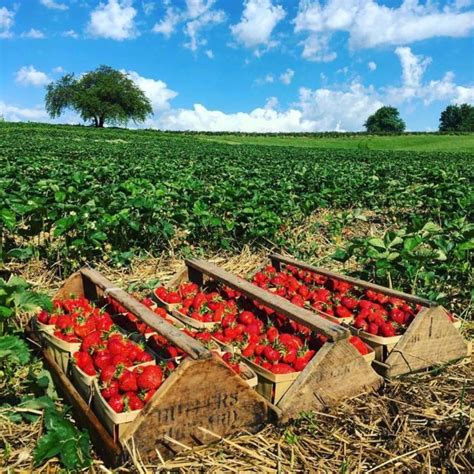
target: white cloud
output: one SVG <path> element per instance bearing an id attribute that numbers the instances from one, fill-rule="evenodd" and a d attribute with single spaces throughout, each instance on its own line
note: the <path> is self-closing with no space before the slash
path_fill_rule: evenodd
<path id="1" fill-rule="evenodd" d="M 176 92 L 168 88 L 166 83 L 160 80 L 156 80 L 140 76 L 136 71 L 126 71 L 122 70 L 122 72 L 127 74 L 138 86 L 151 101 L 153 110 L 156 113 L 170 108 L 169 101 L 178 95 Z"/>
<path id="2" fill-rule="evenodd" d="M 449 101 L 453 103 L 468 102 L 473 101 L 474 87 L 456 85 L 454 73 L 449 70 L 441 79 L 431 80 L 428 82 L 423 82 L 423 76 L 428 66 L 431 62 L 431 58 L 426 58 L 420 55 L 414 55 L 409 47 L 398 47 L 395 51 L 400 60 L 402 69 L 402 85 L 399 87 L 388 87 L 385 92 L 386 100 L 391 103 L 398 104 L 408 101 L 415 100 L 422 100 L 425 106 L 435 101 Z"/>
<path id="3" fill-rule="evenodd" d="M 467 36 L 474 28 L 474 11 L 461 11 L 459 6 L 449 5 L 439 9 L 435 2 L 421 3 L 417 0 L 404 0 L 400 6 L 392 8 L 378 3 L 373 0 L 329 0 L 322 6 L 318 0 L 300 0 L 298 13 L 294 21 L 295 32 L 309 32 L 308 42 L 311 36 L 322 37 L 329 35 L 337 31 L 344 31 L 349 33 L 349 45 L 353 48 L 369 48 L 381 45 L 393 45 L 398 46 L 430 38 L 443 36 L 456 37 Z M 311 59 L 307 52 L 305 58 Z"/>
<path id="4" fill-rule="evenodd" d="M 100 3 L 95 10 L 91 12 L 90 19 L 87 30 L 94 37 L 111 39 L 116 40 L 123 40 L 132 38 L 138 35 L 136 29 L 134 19 L 138 11 L 132 5 L 132 0 L 108 0 L 108 3 Z"/>
<path id="5" fill-rule="evenodd" d="M 58 2 L 54 0 L 40 0 L 40 3 L 46 7 L 50 9 L 54 9 L 61 10 L 63 11 L 68 10 L 68 6 L 64 4 Z"/>
<path id="6" fill-rule="evenodd" d="M 192 109 L 177 109 L 163 115 L 159 120 L 155 122 L 154 126 L 164 129 L 177 130 L 237 131 L 255 132 L 302 131 L 313 131 L 314 123 L 303 118 L 301 111 L 294 109 L 290 109 L 284 112 L 278 112 L 272 108 L 272 103 L 267 102 L 266 106 L 262 108 L 257 108 L 248 113 L 243 112 L 231 113 L 226 113 L 216 110 L 210 110 L 200 104 L 195 104 Z"/>
<path id="7" fill-rule="evenodd" d="M 64 73 L 65 71 L 65 70 L 62 66 L 58 66 L 54 68 L 53 67 L 53 72 L 58 74 L 60 73 Z"/>
<path id="8" fill-rule="evenodd" d="M 289 85 L 292 81 L 295 73 L 293 69 L 287 68 L 286 71 L 281 74 L 279 78 L 282 83 L 286 85 Z"/>
<path id="9" fill-rule="evenodd" d="M 277 24 L 287 15 L 282 6 L 273 4 L 271 0 L 246 0 L 240 22 L 230 27 L 235 40 L 248 48 L 256 49 L 260 46 L 271 47 L 277 43 L 271 39 L 272 33 Z"/>
<path id="10" fill-rule="evenodd" d="M 431 62 L 431 58 L 414 55 L 409 47 L 397 47 L 395 51 L 399 58 L 401 63 L 402 69 L 403 83 L 405 87 L 415 89 L 419 87 L 421 83 L 421 80 L 426 69 Z"/>
<path id="11" fill-rule="evenodd" d="M 377 64 L 375 62 L 371 61 L 368 63 L 368 67 L 370 71 L 375 71 L 377 68 Z"/>
<path id="12" fill-rule="evenodd" d="M 185 34 L 189 37 L 189 41 L 185 43 L 185 47 L 186 47 L 193 51 L 197 51 L 198 47 L 207 43 L 206 39 L 200 39 L 199 34 L 202 29 L 208 26 L 215 25 L 223 22 L 226 18 L 225 13 L 221 10 L 209 10 L 201 14 L 192 20 L 187 22 L 185 26 Z"/>
<path id="13" fill-rule="evenodd" d="M 254 81 L 256 85 L 262 85 L 266 84 L 273 83 L 275 78 L 274 77 L 272 74 L 266 74 L 264 77 L 258 78 Z"/>
<path id="14" fill-rule="evenodd" d="M 38 87 L 39 86 L 43 86 L 49 83 L 51 80 L 46 73 L 37 70 L 32 66 L 24 66 L 17 71 L 15 78 L 16 82 L 20 84 L 25 86 L 30 85 Z"/>
<path id="15" fill-rule="evenodd" d="M 71 38 L 76 39 L 79 37 L 78 33 L 71 29 L 72 30 L 68 30 L 62 33 L 62 36 Z"/>
<path id="16" fill-rule="evenodd" d="M 334 130 L 338 131 L 349 130 L 362 130 L 364 122 L 368 116 L 377 110 L 383 104 L 376 91 L 371 87 L 367 88 L 355 81 L 344 90 L 338 90 L 326 88 L 322 88 L 314 90 L 307 88 L 301 88 L 299 92 L 299 101 L 298 105 L 306 119 L 314 121 L 315 126 L 314 130 Z"/>
<path id="17" fill-rule="evenodd" d="M 21 34 L 21 37 L 32 39 L 44 39 L 45 37 L 44 33 L 42 31 L 32 28 L 27 32 L 25 32 Z"/>
<path id="18" fill-rule="evenodd" d="M 154 10 L 156 5 L 155 4 L 153 1 L 142 1 L 142 9 L 146 16 L 148 16 L 152 14 Z"/>
<path id="19" fill-rule="evenodd" d="M 20 121 L 35 121 L 39 120 L 41 121 L 45 120 L 49 117 L 46 112 L 42 107 L 28 108 L 24 108 L 11 105 L 7 104 L 0 100 L 0 115 L 4 117 L 6 120 L 15 122 Z"/>
<path id="20" fill-rule="evenodd" d="M 214 58 L 214 54 L 212 50 L 210 49 L 209 49 L 205 51 L 206 56 L 210 59 L 213 59 Z"/>
<path id="21" fill-rule="evenodd" d="M 190 50 L 195 51 L 201 46 L 207 44 L 207 41 L 201 37 L 201 30 L 224 22 L 226 18 L 225 12 L 222 10 L 213 9 L 216 0 L 186 0 L 186 9 L 178 9 L 166 2 L 166 13 L 159 23 L 155 24 L 152 31 L 164 35 L 167 39 L 175 32 L 178 25 L 184 23 L 184 32 L 188 39 L 183 45 Z"/>
<path id="22" fill-rule="evenodd" d="M 155 24 L 152 31 L 159 34 L 163 34 L 167 39 L 175 32 L 176 26 L 180 23 L 181 19 L 181 15 L 179 11 L 172 7 L 167 7 L 165 16 L 160 22 Z"/>
<path id="23" fill-rule="evenodd" d="M 302 57 L 310 61 L 319 62 L 330 62 L 337 58 L 337 53 L 330 51 L 329 44 L 330 37 L 327 35 L 322 35 L 310 34 L 305 40 L 300 43 L 303 47 Z"/>
<path id="24" fill-rule="evenodd" d="M 11 29 L 13 26 L 15 13 L 9 10 L 5 7 L 0 7 L 0 38 L 8 38 L 12 37 Z"/>

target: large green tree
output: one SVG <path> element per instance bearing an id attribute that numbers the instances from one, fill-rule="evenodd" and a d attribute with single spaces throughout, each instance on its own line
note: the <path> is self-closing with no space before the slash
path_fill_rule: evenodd
<path id="1" fill-rule="evenodd" d="M 402 133 L 406 127 L 405 123 L 401 117 L 400 117 L 398 109 L 390 106 L 384 106 L 380 108 L 373 114 L 368 117 L 364 125 L 368 133 Z"/>
<path id="2" fill-rule="evenodd" d="M 474 106 L 465 103 L 460 105 L 450 105 L 441 113 L 440 120 L 439 131 L 446 132 L 457 131 L 466 132 L 470 132 L 474 131 Z"/>
<path id="3" fill-rule="evenodd" d="M 108 66 L 101 66 L 97 69 L 89 72 L 77 78 L 71 73 L 48 85 L 45 99 L 47 111 L 52 118 L 58 117 L 67 109 L 71 109 L 78 113 L 84 121 L 91 121 L 95 127 L 103 127 L 105 123 L 118 124 L 126 124 L 130 119 L 136 123 L 144 121 L 152 112 L 151 102 L 142 91 L 127 75 Z"/>

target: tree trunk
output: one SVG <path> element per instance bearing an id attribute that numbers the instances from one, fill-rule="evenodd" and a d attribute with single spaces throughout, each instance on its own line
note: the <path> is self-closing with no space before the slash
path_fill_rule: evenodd
<path id="1" fill-rule="evenodd" d="M 101 115 L 100 117 L 99 115 L 99 120 L 98 127 L 102 128 L 104 127 L 105 117 L 106 116 Z"/>
<path id="2" fill-rule="evenodd" d="M 99 125 L 98 126 L 98 121 L 97 117 L 94 116 L 93 119 L 94 127 L 98 127 Z"/>

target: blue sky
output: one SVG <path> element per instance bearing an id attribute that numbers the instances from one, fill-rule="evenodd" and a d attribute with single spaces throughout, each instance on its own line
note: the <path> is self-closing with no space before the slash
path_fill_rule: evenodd
<path id="1" fill-rule="evenodd" d="M 440 112 L 450 103 L 474 102 L 474 2 L 470 0 L 433 1 L 328 0 L 319 2 L 311 0 L 155 0 L 0 0 L 0 113 L 8 120 L 50 121 L 43 107 L 44 85 L 69 71 L 79 74 L 105 64 L 127 72 L 152 100 L 154 115 L 144 126 L 171 129 L 270 131 L 360 130 L 368 115 L 385 103 L 398 107 L 410 130 L 436 130 Z M 80 123 L 71 111 L 55 122 Z"/>

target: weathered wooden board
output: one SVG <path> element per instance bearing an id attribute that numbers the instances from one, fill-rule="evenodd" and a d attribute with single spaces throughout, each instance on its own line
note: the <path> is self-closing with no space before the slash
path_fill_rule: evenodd
<path id="1" fill-rule="evenodd" d="M 70 297 L 72 295 L 78 296 L 83 295 L 91 299 L 104 296 L 111 296 L 119 303 L 129 311 L 151 327 L 158 333 L 164 336 L 171 342 L 184 351 L 192 358 L 210 358 L 211 354 L 201 343 L 173 326 L 163 319 L 159 317 L 151 310 L 143 305 L 137 300 L 119 288 L 99 273 L 89 268 L 84 268 L 72 275 L 63 285 L 54 297 L 58 299 Z"/>
<path id="2" fill-rule="evenodd" d="M 349 341 L 343 340 L 332 343 L 328 342 L 322 347 L 285 394 L 277 405 L 281 412 L 280 421 L 286 422 L 297 417 L 302 411 L 311 410 L 320 410 L 336 404 L 345 398 L 351 397 L 377 389 L 383 384 L 383 378 L 376 374 L 369 364 L 359 353 Z"/>
<path id="3" fill-rule="evenodd" d="M 384 362 L 389 367 L 385 372 L 384 376 L 391 377 L 421 370 L 430 367 L 447 363 L 468 356 L 470 351 L 468 342 L 463 337 L 448 318 L 446 310 L 440 306 L 421 311 L 407 329 L 401 339 L 391 351 Z"/>
<path id="4" fill-rule="evenodd" d="M 41 353 L 45 366 L 51 374 L 57 390 L 60 395 L 72 408 L 74 418 L 78 426 L 87 430 L 95 449 L 101 457 L 108 467 L 115 467 L 123 463 L 125 459 L 125 455 L 121 447 L 114 441 L 100 421 L 56 362 L 48 349 L 43 347 Z M 38 344 L 42 343 L 29 325 L 25 331 L 26 336 Z"/>
<path id="5" fill-rule="evenodd" d="M 280 296 L 273 294 L 258 287 L 237 276 L 232 274 L 213 264 L 199 259 L 188 259 L 185 261 L 188 269 L 190 280 L 198 283 L 202 283 L 202 275 L 206 275 L 236 290 L 241 292 L 278 312 L 327 336 L 331 340 L 347 339 L 350 335 L 349 330 L 339 325 L 325 319 L 317 314 L 303 308 L 298 307 Z"/>
<path id="6" fill-rule="evenodd" d="M 198 360 L 185 359 L 164 383 L 121 438 L 122 444 L 130 446 L 133 436 L 133 445 L 145 462 L 150 462 L 159 459 L 156 449 L 164 459 L 171 457 L 186 447 L 192 447 L 216 441 L 216 437 L 205 433 L 199 428 L 204 428 L 219 436 L 227 436 L 240 430 L 257 431 L 268 421 L 272 414 L 266 400 L 248 386 L 248 384 L 217 358 Z"/>
<path id="7" fill-rule="evenodd" d="M 338 279 L 366 289 L 370 289 L 387 295 L 403 299 L 412 303 L 428 307 L 437 306 L 437 303 L 417 296 L 408 294 L 372 283 L 330 271 L 319 267 L 313 266 L 297 260 L 291 257 L 285 256 L 278 254 L 271 254 L 270 259 L 272 263 L 276 268 L 280 268 L 281 263 L 288 264 L 332 278 Z"/>

